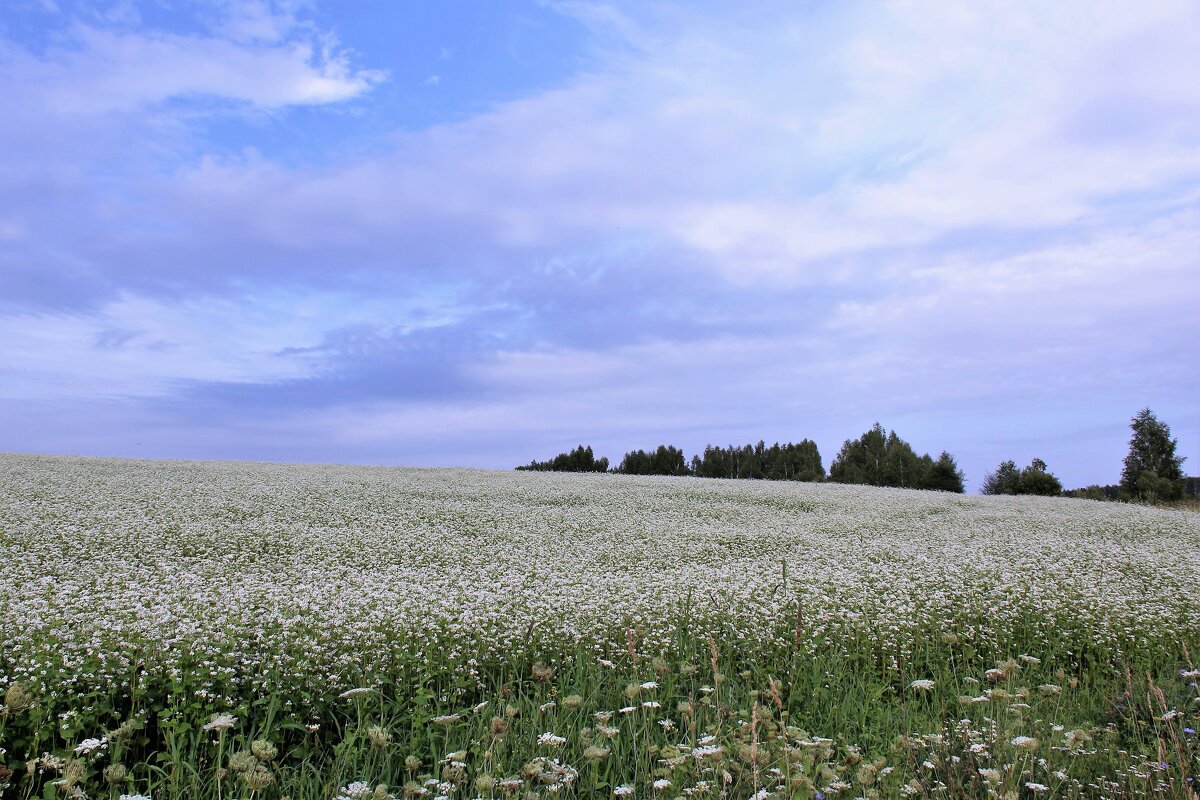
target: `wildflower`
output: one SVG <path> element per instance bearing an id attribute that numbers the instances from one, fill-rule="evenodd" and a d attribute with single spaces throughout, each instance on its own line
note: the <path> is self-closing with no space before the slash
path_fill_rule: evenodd
<path id="1" fill-rule="evenodd" d="M 586 748 L 583 753 L 584 758 L 592 761 L 599 760 L 608 756 L 611 749 L 593 745 Z"/>
<path id="2" fill-rule="evenodd" d="M 462 717 L 458 714 L 451 714 L 449 715 L 443 715 L 431 718 L 431 722 L 441 725 L 449 725 L 457 721 Z"/>
<path id="3" fill-rule="evenodd" d="M 659 684 L 653 681 L 648 681 L 640 684 L 640 689 L 645 690 L 653 690 L 658 688 Z"/>
<path id="4" fill-rule="evenodd" d="M 230 755 L 228 763 L 228 768 L 235 773 L 245 773 L 251 771 L 260 764 L 257 758 L 251 751 L 241 750 Z"/>
<path id="5" fill-rule="evenodd" d="M 936 683 L 934 680 L 926 679 L 919 679 L 911 682 L 909 688 L 919 691 L 924 692 L 931 690 L 935 687 Z"/>
<path id="6" fill-rule="evenodd" d="M 359 800 L 367 797 L 374 793 L 371 787 L 368 783 L 361 781 L 355 781 L 343 787 L 339 790 L 337 800 Z"/>
<path id="7" fill-rule="evenodd" d="M 203 730 L 208 732 L 228 730 L 233 728 L 238 720 L 235 716 L 228 714 L 219 714 L 213 716 L 209 722 L 202 726 Z"/>
<path id="8" fill-rule="evenodd" d="M 5 712 L 15 712 L 23 710 L 32 706 L 34 701 L 33 695 L 20 683 L 13 683 L 5 692 L 3 703 Z"/>
<path id="9" fill-rule="evenodd" d="M 1032 792 L 1037 793 L 1045 792 L 1049 790 L 1048 786 L 1043 784 L 1032 782 L 1026 782 L 1024 786 Z"/>
<path id="10" fill-rule="evenodd" d="M 119 800 L 151 800 L 150 796 L 146 795 L 136 794 L 123 794 L 119 796 Z"/>
<path id="11" fill-rule="evenodd" d="M 257 740 L 251 743 L 251 751 L 253 755 L 261 761 L 266 762 L 274 760 L 278 752 L 276 746 L 265 740 Z"/>
<path id="12" fill-rule="evenodd" d="M 999 785 L 1002 778 L 1002 774 L 999 769 L 989 768 L 980 768 L 978 771 L 981 777 L 983 777 L 986 782 L 993 785 Z"/>
<path id="13" fill-rule="evenodd" d="M 89 754 L 95 751 L 103 749 L 107 746 L 107 738 L 89 738 L 84 740 L 73 749 L 76 754 Z"/>
<path id="14" fill-rule="evenodd" d="M 371 693 L 373 691 L 371 688 L 363 687 L 358 687 L 347 690 L 338 695 L 338 699 L 349 699 Z"/>
<path id="15" fill-rule="evenodd" d="M 256 792 L 261 790 L 272 784 L 275 780 L 274 776 L 266 766 L 259 764 L 249 771 L 242 774 L 241 777 L 243 781 L 250 790 Z"/>
<path id="16" fill-rule="evenodd" d="M 1037 750 L 1040 743 L 1036 738 L 1025 736 L 1018 736 L 1010 739 L 1010 744 L 1017 749 L 1029 752 Z"/>
<path id="17" fill-rule="evenodd" d="M 662 778 L 655 780 L 652 784 L 652 788 L 656 791 L 664 790 L 672 786 L 672 783 L 669 779 Z"/>
<path id="18" fill-rule="evenodd" d="M 567 696 L 562 699 L 562 704 L 564 708 L 573 709 L 577 709 L 583 705 L 583 697 L 577 694 L 573 694 Z"/>
<path id="19" fill-rule="evenodd" d="M 625 785 L 620 785 L 613 790 L 613 795 L 616 797 L 623 797 L 633 795 L 635 790 L 633 786 Z"/>
<path id="20" fill-rule="evenodd" d="M 124 764 L 118 763 L 113 763 L 104 768 L 102 775 L 105 781 L 110 784 L 118 784 L 123 782 L 127 775 L 127 769 Z"/>
<path id="21" fill-rule="evenodd" d="M 391 732 L 382 726 L 371 726 L 367 731 L 367 738 L 371 746 L 376 749 L 383 750 L 389 746 L 391 739 Z"/>
<path id="22" fill-rule="evenodd" d="M 558 736 L 551 732 L 546 732 L 541 734 L 540 734 L 537 741 L 539 745 L 544 746 L 558 747 L 564 744 L 568 740 L 564 737 Z"/>

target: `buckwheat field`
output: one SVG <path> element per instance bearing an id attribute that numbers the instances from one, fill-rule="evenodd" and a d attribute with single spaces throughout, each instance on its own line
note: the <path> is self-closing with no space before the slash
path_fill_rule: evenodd
<path id="1" fill-rule="evenodd" d="M 1200 775 L 1200 514 L 1050 497 L 980 497 L 835 485 L 542 473 L 116 460 L 0 455 L 0 782 L 4 797 L 302 799 L 634 797 L 657 798 L 1197 798 L 1192 778 Z"/>

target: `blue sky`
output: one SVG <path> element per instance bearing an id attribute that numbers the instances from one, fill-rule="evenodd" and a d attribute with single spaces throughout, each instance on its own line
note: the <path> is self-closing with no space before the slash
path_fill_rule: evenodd
<path id="1" fill-rule="evenodd" d="M 1172 426 L 1193 475 L 1200 466 L 1200 47 L 1200 8 L 1194 2 L 854 3 L 352 2 L 8 0 L 0 11 L 0 399 L 0 450 L 114 455 L 507 467 L 588 442 L 612 459 L 635 447 L 816 439 L 825 460 L 878 419 L 923 451 L 950 450 L 975 484 L 1001 460 L 1043 458 L 1068 486 L 1116 481 L 1132 415 L 1147 404 Z"/>

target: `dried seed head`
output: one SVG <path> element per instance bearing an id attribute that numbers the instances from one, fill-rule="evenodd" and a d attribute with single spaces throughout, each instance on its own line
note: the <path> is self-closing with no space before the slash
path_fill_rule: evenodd
<path id="1" fill-rule="evenodd" d="M 266 762 L 272 761 L 276 756 L 278 752 L 276 746 L 265 740 L 256 740 L 251 745 L 251 751 L 254 756 L 261 761 Z"/>
<path id="2" fill-rule="evenodd" d="M 250 771 L 259 765 L 258 759 L 252 752 L 245 750 L 241 750 L 230 755 L 228 763 L 229 770 L 239 773 L 245 773 Z"/>
<path id="3" fill-rule="evenodd" d="M 268 768 L 262 764 L 258 764 L 252 769 L 246 772 L 241 775 L 242 780 L 249 789 L 253 791 L 259 791 L 274 783 L 275 777 Z"/>
<path id="4" fill-rule="evenodd" d="M 122 763 L 116 763 L 105 767 L 102 774 L 105 781 L 110 784 L 118 784 L 124 781 L 127 775 L 127 769 Z"/>
<path id="5" fill-rule="evenodd" d="M 4 697 L 4 706 L 6 711 L 14 713 L 25 709 L 33 705 L 34 697 L 21 683 L 13 683 L 6 691 Z"/>

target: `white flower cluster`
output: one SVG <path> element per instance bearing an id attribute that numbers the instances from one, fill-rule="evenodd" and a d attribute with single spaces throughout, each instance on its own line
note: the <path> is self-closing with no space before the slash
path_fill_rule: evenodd
<path id="1" fill-rule="evenodd" d="M 284 685 L 337 695 L 354 698 L 388 676 L 363 674 L 361 665 L 425 659 L 473 675 L 480 662 L 563 639 L 622 653 L 629 621 L 636 621 L 642 650 L 667 652 L 684 623 L 697 635 L 734 630 L 740 648 L 798 646 L 810 652 L 840 648 L 850 632 L 902 660 L 934 619 L 942 630 L 1001 639 L 1007 629 L 1036 630 L 1049 646 L 1074 637 L 1119 656 L 1124 649 L 1177 641 L 1200 623 L 1200 515 L 1114 503 L 1039 497 L 982 497 L 841 485 L 549 473 L 114 460 L 0 454 L 0 618 L 22 621 L 7 632 L 0 677 L 72 695 L 102 684 L 121 692 L 138 670 L 172 680 L 206 669 L 212 680 L 202 688 L 216 701 Z M 220 717 L 205 727 L 217 732 L 236 721 Z M 401 630 L 405 653 L 394 652 Z"/>

